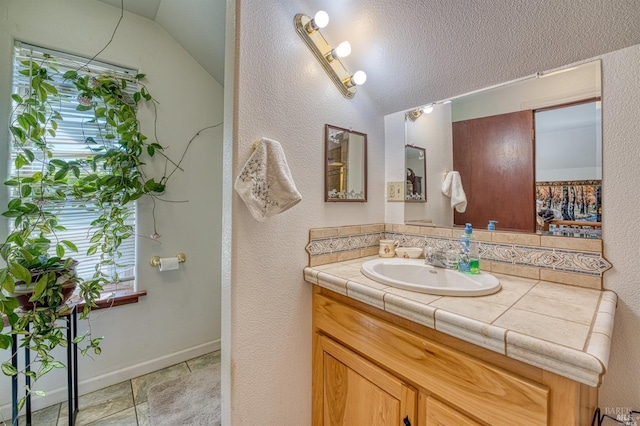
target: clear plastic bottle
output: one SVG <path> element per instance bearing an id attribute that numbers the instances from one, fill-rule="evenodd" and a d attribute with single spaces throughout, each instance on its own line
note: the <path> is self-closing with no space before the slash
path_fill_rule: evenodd
<path id="1" fill-rule="evenodd" d="M 458 271 L 476 274 L 480 273 L 480 268 L 478 244 L 473 237 L 471 224 L 467 223 L 463 234 L 460 240 L 460 259 L 458 263 Z"/>
<path id="2" fill-rule="evenodd" d="M 469 245 L 469 272 L 473 274 L 480 274 L 480 269 L 479 252 L 478 243 L 473 236 L 472 231 L 472 227 L 470 223 L 467 223 L 465 229 L 465 234 L 468 235 Z"/>
<path id="3" fill-rule="evenodd" d="M 470 259 L 469 255 L 470 251 L 471 224 L 467 223 L 463 234 L 460 239 L 460 252 L 458 262 L 458 271 L 466 273 L 470 273 Z"/>

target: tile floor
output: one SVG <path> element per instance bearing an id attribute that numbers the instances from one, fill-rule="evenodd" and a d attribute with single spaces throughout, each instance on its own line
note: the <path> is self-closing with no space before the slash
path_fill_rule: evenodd
<path id="1" fill-rule="evenodd" d="M 216 351 L 191 360 L 114 385 L 85 395 L 81 395 L 79 399 L 79 411 L 76 418 L 75 426 L 149 426 L 149 416 L 147 402 L 147 392 L 149 388 L 158 383 L 178 377 L 186 373 L 192 372 L 207 366 L 220 362 L 220 352 Z M 32 425 L 37 426 L 68 426 L 67 402 L 36 411 L 32 415 Z M 8 419 L 3 423 L 0 419 L 0 426 L 10 426 L 12 420 Z M 20 418 L 20 425 L 26 424 L 24 418 Z"/>

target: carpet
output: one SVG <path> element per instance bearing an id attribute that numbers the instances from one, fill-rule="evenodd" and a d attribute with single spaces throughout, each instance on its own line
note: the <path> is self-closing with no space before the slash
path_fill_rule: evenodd
<path id="1" fill-rule="evenodd" d="M 189 373 L 179 378 L 160 383 L 150 388 L 147 395 L 150 421 L 151 426 L 211 426 L 220 425 L 221 421 L 220 410 L 220 363 Z"/>

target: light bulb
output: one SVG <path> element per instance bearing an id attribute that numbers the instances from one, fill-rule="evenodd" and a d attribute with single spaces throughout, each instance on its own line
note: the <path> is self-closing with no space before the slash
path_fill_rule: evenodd
<path id="1" fill-rule="evenodd" d="M 365 72 L 360 70 L 355 72 L 351 78 L 352 81 L 354 85 L 361 85 L 365 83 L 367 77 Z"/>
<path id="2" fill-rule="evenodd" d="M 430 114 L 433 110 L 434 109 L 433 105 L 429 105 L 422 108 L 422 112 L 426 114 Z"/>
<path id="3" fill-rule="evenodd" d="M 329 15 L 324 11 L 318 11 L 314 16 L 314 18 L 309 21 L 305 26 L 305 28 L 308 34 L 312 34 L 319 29 L 327 26 L 329 21 Z"/>
<path id="4" fill-rule="evenodd" d="M 348 41 L 344 41 L 338 45 L 334 50 L 334 56 L 338 58 L 343 58 L 347 56 L 351 53 L 351 46 L 349 42 Z"/>
<path id="5" fill-rule="evenodd" d="M 328 14 L 324 11 L 320 10 L 314 16 L 313 20 L 317 28 L 323 28 L 327 26 L 329 22 L 329 18 Z"/>
<path id="6" fill-rule="evenodd" d="M 345 41 L 340 43 L 336 48 L 332 50 L 327 54 L 325 56 L 328 61 L 331 62 L 336 59 L 342 58 L 348 56 L 351 52 L 351 47 L 349 41 Z"/>

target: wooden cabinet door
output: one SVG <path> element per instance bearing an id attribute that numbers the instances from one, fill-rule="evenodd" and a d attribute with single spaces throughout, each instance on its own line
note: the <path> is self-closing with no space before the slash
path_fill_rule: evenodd
<path id="1" fill-rule="evenodd" d="M 426 426 L 481 426 L 480 424 L 449 406 L 432 397 L 421 396 L 421 404 L 424 404 L 420 408 L 420 417 L 424 417 L 424 422 L 422 423 Z"/>
<path id="2" fill-rule="evenodd" d="M 533 111 L 527 110 L 517 112 L 468 120 L 453 123 L 453 169 L 459 171 L 468 202 L 465 213 L 454 212 L 454 225 L 470 223 L 477 229 L 485 229 L 489 220 L 498 220 L 498 229 L 528 232 L 535 232 L 536 227 L 534 139 L 533 135 L 534 123 Z"/>
<path id="3" fill-rule="evenodd" d="M 323 385 L 323 420 L 319 424 L 332 426 L 341 425 L 354 426 L 358 425 L 377 426 L 406 426 L 415 425 L 415 413 L 417 400 L 416 391 L 405 384 L 399 379 L 331 340 L 322 336 L 320 342 L 322 353 Z"/>

